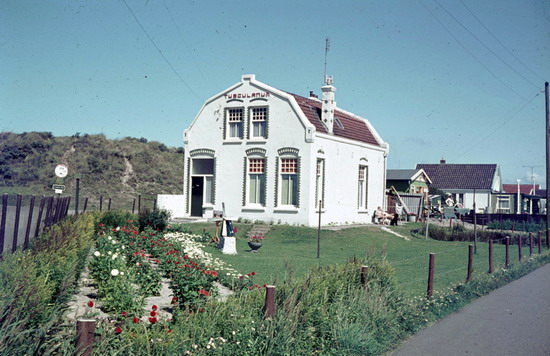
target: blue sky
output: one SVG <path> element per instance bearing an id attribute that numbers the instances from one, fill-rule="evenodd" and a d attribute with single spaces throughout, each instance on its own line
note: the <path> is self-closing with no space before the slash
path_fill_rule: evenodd
<path id="1" fill-rule="evenodd" d="M 242 74 L 255 74 L 257 79 L 276 88 L 305 96 L 312 90 L 319 94 L 323 84 L 325 39 L 330 36 L 331 46 L 328 55 L 328 73 L 333 76 L 338 106 L 370 120 L 384 140 L 390 144 L 389 168 L 414 168 L 417 163 L 437 163 L 442 157 L 449 163 L 496 163 L 500 165 L 505 183 L 530 182 L 532 168 L 538 182 L 544 185 L 545 143 L 544 82 L 550 80 L 550 0 L 490 0 L 278 1 L 72 0 L 0 0 L 0 132 L 49 131 L 58 137 L 80 133 L 104 133 L 108 138 L 143 137 L 173 146 L 182 146 L 182 131 L 190 124 L 205 100 L 239 81 Z"/>

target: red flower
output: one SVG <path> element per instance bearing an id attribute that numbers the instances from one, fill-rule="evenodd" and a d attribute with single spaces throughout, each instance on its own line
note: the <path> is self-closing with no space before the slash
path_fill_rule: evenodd
<path id="1" fill-rule="evenodd" d="M 122 328 L 118 327 L 116 327 L 114 331 L 116 335 L 117 333 L 117 335 L 121 333 L 122 333 L 123 329 L 122 331 Z"/>
<path id="2" fill-rule="evenodd" d="M 126 317 L 127 316 L 127 312 L 123 312 L 121 313 L 122 317 Z"/>
<path id="3" fill-rule="evenodd" d="M 251 275 L 254 276 L 255 274 L 255 272 L 251 272 Z"/>
<path id="4" fill-rule="evenodd" d="M 158 308 L 158 306 L 156 305 L 152 305 L 151 309 L 154 311 L 156 311 Z"/>
<path id="5" fill-rule="evenodd" d="M 137 324 L 138 322 L 139 324 L 140 320 L 138 317 L 134 317 L 132 320 L 132 322 Z"/>
<path id="6" fill-rule="evenodd" d="M 199 308 L 199 310 L 197 311 L 201 312 L 205 312 L 205 309 L 203 308 Z"/>
<path id="7" fill-rule="evenodd" d="M 101 223 L 97 225 L 100 227 L 100 228 L 104 226 L 105 225 Z"/>
<path id="8" fill-rule="evenodd" d="M 234 229 L 234 233 L 237 233 L 237 227 L 234 227 L 233 231 Z"/>
<path id="9" fill-rule="evenodd" d="M 149 319 L 148 319 L 151 324 L 155 324 L 157 322 L 157 318 L 155 317 L 149 317 Z"/>
<path id="10" fill-rule="evenodd" d="M 171 304 L 173 304 L 177 303 L 178 299 L 177 297 L 173 296 L 171 302 Z"/>
<path id="11" fill-rule="evenodd" d="M 151 311 L 150 314 L 150 316 L 154 317 L 155 316 L 158 314 L 154 311 Z"/>
<path id="12" fill-rule="evenodd" d="M 245 277 L 242 275 L 238 277 L 241 279 L 243 279 Z"/>
<path id="13" fill-rule="evenodd" d="M 262 286 L 265 288 L 268 286 L 265 284 Z"/>
<path id="14" fill-rule="evenodd" d="M 94 302 L 90 300 L 90 302 L 89 300 L 87 304 L 89 308 L 94 307 Z"/>
<path id="15" fill-rule="evenodd" d="M 205 296 L 209 296 L 210 295 L 209 292 L 203 289 L 201 289 L 197 292 L 200 294 L 201 294 Z"/>
<path id="16" fill-rule="evenodd" d="M 173 330 L 169 329 L 167 331 L 168 334 L 172 333 L 172 331 Z"/>

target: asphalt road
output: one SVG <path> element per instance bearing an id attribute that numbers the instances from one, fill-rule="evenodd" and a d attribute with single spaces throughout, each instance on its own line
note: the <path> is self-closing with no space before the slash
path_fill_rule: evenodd
<path id="1" fill-rule="evenodd" d="M 437 355 L 484 355 L 525 355 L 534 356 L 550 355 L 550 263 L 525 276 L 480 298 L 457 312 L 421 331 L 402 344 L 400 349 L 390 354 L 394 356 Z"/>

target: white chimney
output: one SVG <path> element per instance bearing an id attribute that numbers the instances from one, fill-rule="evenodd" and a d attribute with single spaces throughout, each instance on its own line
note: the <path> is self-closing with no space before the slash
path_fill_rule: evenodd
<path id="1" fill-rule="evenodd" d="M 322 122 L 326 128 L 329 134 L 333 134 L 334 120 L 334 115 L 336 107 L 335 94 L 336 88 L 332 85 L 333 81 L 331 76 L 327 76 L 325 82 L 325 86 L 321 87 L 323 93 L 322 96 Z"/>

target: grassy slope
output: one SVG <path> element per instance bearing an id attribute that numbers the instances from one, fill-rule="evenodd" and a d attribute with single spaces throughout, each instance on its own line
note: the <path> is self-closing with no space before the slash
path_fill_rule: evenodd
<path id="1" fill-rule="evenodd" d="M 82 177 L 80 183 L 81 197 L 90 197 L 89 206 L 96 206 L 100 194 L 106 199 L 112 197 L 112 209 L 130 209 L 133 199 L 140 194 L 144 196 L 160 194 L 181 194 L 181 186 L 183 179 L 183 149 L 170 148 L 158 142 L 148 142 L 144 139 L 126 138 L 115 140 L 109 140 L 103 135 L 76 135 L 69 137 L 55 137 L 50 133 L 32 132 L 20 134 L 0 132 L 0 193 L 19 194 L 53 194 L 51 185 L 56 183 L 54 169 L 57 164 L 64 163 L 69 167 L 69 174 L 63 183 L 68 187 L 64 194 L 74 194 L 76 180 L 73 173 L 80 173 Z"/>
<path id="2" fill-rule="evenodd" d="M 300 276 L 313 266 L 344 262 L 353 257 L 378 256 L 384 253 L 395 268 L 397 277 L 404 290 L 413 295 L 423 295 L 426 291 L 429 253 L 436 253 L 436 267 L 434 288 L 441 291 L 451 284 L 463 282 L 467 275 L 468 242 L 449 242 L 426 240 L 421 236 L 412 236 L 409 231 L 420 224 L 411 224 L 391 228 L 412 238 L 408 241 L 383 231 L 377 226 L 351 228 L 338 231 L 321 230 L 321 250 L 320 259 L 316 259 L 317 249 L 317 230 L 313 228 L 274 225 L 258 253 L 250 253 L 245 236 L 251 225 L 235 224 L 238 228 L 237 248 L 238 256 L 224 255 L 212 245 L 206 249 L 215 256 L 221 258 L 243 273 L 256 272 L 255 282 L 259 284 L 269 284 L 276 283 L 290 273 L 296 276 Z M 478 243 L 477 255 L 474 255 L 474 273 L 485 273 L 488 269 L 488 244 Z M 494 268 L 502 268 L 505 254 L 503 245 L 494 244 Z M 192 224 L 195 231 L 205 229 L 213 233 L 212 224 Z M 510 246 L 511 263 L 517 262 L 518 250 L 517 246 Z M 529 248 L 523 247 L 524 258 L 528 258 Z"/>

